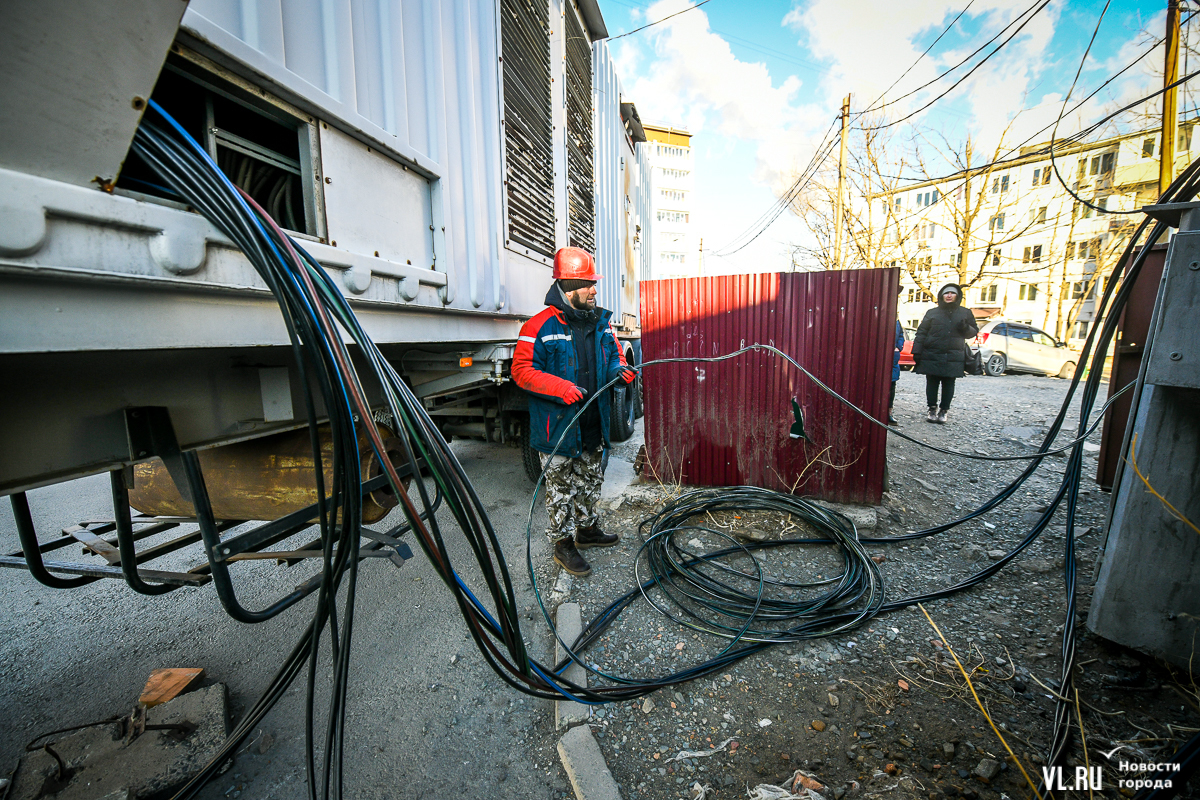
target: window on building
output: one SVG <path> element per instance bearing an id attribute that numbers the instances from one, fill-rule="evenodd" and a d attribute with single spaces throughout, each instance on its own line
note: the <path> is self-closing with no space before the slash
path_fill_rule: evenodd
<path id="1" fill-rule="evenodd" d="M 1104 216 L 1107 212 L 1107 205 L 1109 201 L 1109 196 L 1096 198 L 1095 204 L 1097 207 L 1097 216 Z"/>
<path id="2" fill-rule="evenodd" d="M 908 327 L 913 328 L 918 328 L 920 320 L 914 319 L 910 319 Z"/>
<path id="3" fill-rule="evenodd" d="M 1073 329 L 1073 334 L 1072 338 L 1081 339 L 1086 338 L 1088 333 L 1089 321 L 1079 320 L 1075 322 Z"/>
<path id="4" fill-rule="evenodd" d="M 1076 219 L 1089 219 L 1092 215 L 1092 208 L 1088 205 L 1076 201 L 1073 206 L 1073 217 Z"/>
<path id="5" fill-rule="evenodd" d="M 658 221 L 672 223 L 687 223 L 689 220 L 689 212 L 663 210 L 659 210 L 656 217 Z"/>
<path id="6" fill-rule="evenodd" d="M 1074 281 L 1071 285 L 1071 299 L 1080 299 L 1086 296 L 1087 288 L 1087 281 Z"/>
<path id="7" fill-rule="evenodd" d="M 991 217 L 989 220 L 989 231 L 1004 231 L 1004 226 L 1005 214 L 1001 213 Z"/>
<path id="8" fill-rule="evenodd" d="M 1090 170 L 1090 175 L 1103 175 L 1112 171 L 1115 165 L 1115 153 L 1110 152 L 1096 156 L 1091 159 Z"/>
<path id="9" fill-rule="evenodd" d="M 951 257 L 951 265 L 957 267 L 961 267 L 962 261 L 962 255 L 961 251 L 954 253 Z"/>
<path id="10" fill-rule="evenodd" d="M 1076 247 L 1076 243 L 1072 241 L 1066 244 L 1065 253 L 1065 260 L 1072 260 L 1075 256 Z"/>
<path id="11" fill-rule="evenodd" d="M 1037 286 L 1032 284 L 1021 284 L 1018 292 L 1018 296 L 1020 300 L 1032 301 L 1037 299 Z"/>
<path id="12" fill-rule="evenodd" d="M 1037 209 L 1034 215 L 1034 222 L 1038 224 L 1042 224 L 1046 223 L 1047 217 L 1048 207 L 1044 206 Z"/>
<path id="13" fill-rule="evenodd" d="M 683 202 L 686 199 L 685 192 L 673 189 L 660 189 L 660 195 L 663 200 Z"/>
<path id="14" fill-rule="evenodd" d="M 979 302 L 984 303 L 996 301 L 998 288 L 996 284 L 980 289 Z"/>
<path id="15" fill-rule="evenodd" d="M 912 288 L 907 289 L 907 302 L 911 303 L 915 302 L 922 303 L 933 302 L 933 297 L 927 290 Z"/>
<path id="16" fill-rule="evenodd" d="M 998 249 L 992 251 L 991 256 L 990 262 L 992 266 L 999 266 L 1001 258 L 1001 251 Z"/>
<path id="17" fill-rule="evenodd" d="M 1032 185 L 1036 187 L 1049 184 L 1052 176 L 1053 170 L 1051 166 L 1047 166 L 1042 168 L 1038 168 L 1033 171 L 1033 178 Z"/>
<path id="18" fill-rule="evenodd" d="M 1042 171 L 1041 167 L 1033 170 L 1033 186 L 1037 186 L 1041 184 L 1041 179 Z"/>
<path id="19" fill-rule="evenodd" d="M 1142 144 L 1142 157 L 1147 158 L 1153 157 L 1155 152 L 1155 137 L 1147 137 Z"/>
<path id="20" fill-rule="evenodd" d="M 1042 245 L 1036 245 L 1034 246 L 1029 246 L 1024 248 L 1023 263 L 1040 263 L 1042 254 Z"/>
<path id="21" fill-rule="evenodd" d="M 1177 151 L 1186 151 L 1190 149 L 1192 126 L 1184 126 L 1179 129 L 1177 140 Z"/>
<path id="22" fill-rule="evenodd" d="M 1042 176 L 1042 185 L 1047 185 L 1050 183 L 1053 171 L 1053 167 L 1047 167 L 1043 169 Z"/>
<path id="23" fill-rule="evenodd" d="M 895 209 L 898 213 L 902 207 L 902 198 L 898 196 L 895 200 Z"/>
<path id="24" fill-rule="evenodd" d="M 1088 161 L 1087 157 L 1083 157 L 1078 161 L 1077 180 L 1082 181 L 1086 174 L 1087 170 Z"/>
<path id="25" fill-rule="evenodd" d="M 662 252 L 660 255 L 660 261 L 667 264 L 680 265 L 684 264 L 686 261 L 686 256 L 684 253 L 670 252 Z"/>
<path id="26" fill-rule="evenodd" d="M 992 193 L 994 194 L 1007 192 L 1009 187 L 1009 177 L 1007 174 L 993 178 Z"/>

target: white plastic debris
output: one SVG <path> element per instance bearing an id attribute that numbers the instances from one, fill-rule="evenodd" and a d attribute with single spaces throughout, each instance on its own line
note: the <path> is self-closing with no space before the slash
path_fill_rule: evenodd
<path id="1" fill-rule="evenodd" d="M 720 752 L 724 751 L 730 742 L 734 741 L 736 737 L 730 737 L 714 748 L 706 750 L 680 750 L 676 756 L 665 760 L 667 763 L 674 761 L 681 761 L 690 758 L 695 758 L 708 757 Z"/>
<path id="2" fill-rule="evenodd" d="M 764 728 L 770 726 L 773 722 L 768 718 L 760 719 L 758 723 L 759 727 Z"/>

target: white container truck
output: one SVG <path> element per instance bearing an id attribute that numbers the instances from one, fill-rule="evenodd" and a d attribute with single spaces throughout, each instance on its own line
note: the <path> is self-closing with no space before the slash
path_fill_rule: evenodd
<path id="1" fill-rule="evenodd" d="M 208 222 L 176 199 L 128 148 L 150 98 L 159 103 L 204 145 L 230 179 L 250 194 L 334 275 L 366 328 L 448 434 L 508 442 L 521 435 L 524 399 L 507 374 L 520 324 L 542 308 L 555 250 L 570 243 L 595 252 L 601 272 L 600 304 L 612 310 L 629 360 L 639 361 L 638 276 L 647 274 L 650 176 L 637 110 L 620 92 L 596 0 L 32 0 L 11 0 L 0 28 L 0 351 L 6 390 L 0 394 L 0 495 L 126 466 L 142 459 L 126 413 L 131 408 L 165 408 L 182 449 L 213 447 L 307 425 L 286 331 L 275 302 L 246 258 Z M 617 432 L 631 428 L 637 392 L 618 397 Z"/>

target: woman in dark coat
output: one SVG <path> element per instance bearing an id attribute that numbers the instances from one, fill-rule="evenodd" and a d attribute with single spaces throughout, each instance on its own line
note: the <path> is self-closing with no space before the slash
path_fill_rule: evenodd
<path id="1" fill-rule="evenodd" d="M 944 423 L 954 394 L 955 380 L 964 375 L 964 340 L 978 335 L 978 327 L 970 310 L 961 307 L 962 292 L 958 284 L 948 283 L 939 291 L 937 307 L 928 311 L 921 322 L 915 337 L 912 350 L 916 373 L 926 375 L 927 387 L 928 422 Z M 940 406 L 938 400 L 939 385 L 941 389 Z"/>

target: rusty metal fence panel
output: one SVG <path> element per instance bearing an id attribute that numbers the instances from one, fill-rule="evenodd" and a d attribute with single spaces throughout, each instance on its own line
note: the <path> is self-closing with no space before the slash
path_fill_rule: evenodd
<path id="1" fill-rule="evenodd" d="M 720 362 L 687 362 L 647 367 L 644 373 L 647 474 L 662 481 L 704 486 L 753 485 L 841 502 L 879 503 L 883 489 L 886 432 L 845 407 L 776 355 L 757 351 Z M 753 343 L 770 344 L 788 354 L 826 384 L 877 419 L 885 420 L 894 344 L 898 269 L 738 275 L 643 282 L 641 289 L 644 360 L 726 355 Z M 804 411 L 809 442 L 789 438 L 793 396 Z"/>

